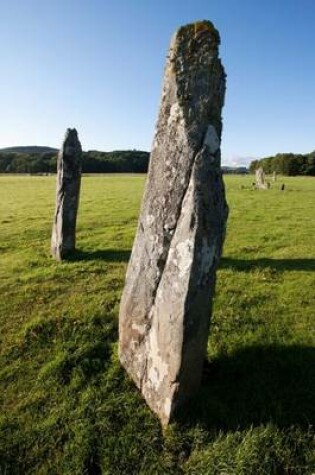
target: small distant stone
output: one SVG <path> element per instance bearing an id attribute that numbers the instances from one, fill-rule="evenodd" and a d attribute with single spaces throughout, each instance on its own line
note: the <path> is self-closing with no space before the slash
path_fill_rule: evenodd
<path id="1" fill-rule="evenodd" d="M 266 182 L 265 175 L 264 171 L 262 167 L 259 167 L 256 171 L 256 188 L 259 189 L 267 189 L 268 187 L 268 186 Z"/>

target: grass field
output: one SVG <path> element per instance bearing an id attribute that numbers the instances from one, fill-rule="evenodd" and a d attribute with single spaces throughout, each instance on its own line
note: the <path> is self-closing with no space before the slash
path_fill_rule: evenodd
<path id="1" fill-rule="evenodd" d="M 117 316 L 126 267 L 135 231 L 144 182 L 144 176 L 125 176 L 83 177 L 77 236 L 78 252 L 70 262 L 58 263 L 49 257 L 50 237 L 55 195 L 55 177 L 0 177 L 0 449 L 0 474 L 14 474 L 164 474 L 254 475 L 293 474 L 310 475 L 315 473 L 315 244 L 314 236 L 315 178 L 284 178 L 286 191 L 279 191 L 280 183 L 267 192 L 251 190 L 252 177 L 225 177 L 230 213 L 224 256 L 218 275 L 217 290 L 208 349 L 208 362 L 199 394 L 183 412 L 179 421 L 162 434 L 159 424 L 120 367 L 117 358 Z"/>

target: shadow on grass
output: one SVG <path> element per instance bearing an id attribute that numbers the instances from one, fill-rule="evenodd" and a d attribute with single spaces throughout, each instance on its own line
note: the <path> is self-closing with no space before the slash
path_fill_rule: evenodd
<path id="1" fill-rule="evenodd" d="M 100 260 L 108 262 L 128 262 L 130 256 L 131 250 L 124 250 L 106 249 L 104 250 L 89 251 L 77 250 L 73 252 L 67 256 L 66 260 L 71 262 L 84 261 L 91 261 Z"/>
<path id="2" fill-rule="evenodd" d="M 292 425 L 308 426 L 315 423 L 315 348 L 300 346 L 255 346 L 242 349 L 229 356 L 219 358 L 205 365 L 202 384 L 197 396 L 181 410 L 179 417 L 181 422 L 191 425 L 200 424 L 208 429 L 235 430 L 270 422 L 274 423 L 279 427 L 288 427 Z"/>
<path id="3" fill-rule="evenodd" d="M 272 259 L 268 258 L 250 259 L 244 259 L 222 258 L 220 267 L 224 269 L 230 269 L 240 271 L 250 271 L 254 269 L 263 269 L 270 268 L 279 271 L 315 271 L 315 259 Z"/>

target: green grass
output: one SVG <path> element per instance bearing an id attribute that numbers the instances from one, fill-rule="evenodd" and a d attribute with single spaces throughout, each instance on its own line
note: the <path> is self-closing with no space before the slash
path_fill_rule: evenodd
<path id="1" fill-rule="evenodd" d="M 69 262 L 58 263 L 49 257 L 50 237 L 55 195 L 55 179 L 51 177 L 17 177 L 1 176 L 0 182 L 0 474 L 183 474 L 236 475 L 311 474 L 315 472 L 314 426 L 315 422 L 315 322 L 315 250 L 314 231 L 315 181 L 311 178 L 285 178 L 286 191 L 279 191 L 280 183 L 267 191 L 251 190 L 252 177 L 225 177 L 230 213 L 224 257 L 218 274 L 217 289 L 208 348 L 208 360 L 199 394 L 181 414 L 178 422 L 169 427 L 163 435 L 159 424 L 119 365 L 117 357 L 117 318 L 126 267 L 135 231 L 144 182 L 143 176 L 104 176 L 83 178 L 77 237 L 78 254 Z"/>

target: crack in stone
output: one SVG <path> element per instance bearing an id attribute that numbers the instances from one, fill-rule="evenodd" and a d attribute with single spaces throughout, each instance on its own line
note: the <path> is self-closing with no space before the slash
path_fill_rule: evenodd
<path id="1" fill-rule="evenodd" d="M 147 339 L 152 326 L 151 324 L 152 316 L 155 310 L 156 298 L 159 290 L 166 264 L 168 260 L 170 251 L 177 227 L 183 212 L 183 204 L 187 195 L 191 182 L 193 178 L 193 171 L 196 161 L 197 156 L 200 154 L 205 146 L 204 143 L 206 139 L 208 131 L 208 128 L 207 128 L 202 139 L 200 148 L 194 155 L 193 159 L 190 164 L 189 171 L 188 176 L 189 174 L 189 179 L 186 186 L 181 199 L 179 207 L 179 211 L 173 233 L 166 252 L 166 256 L 163 262 L 163 271 L 160 272 L 159 280 L 153 294 L 152 305 L 148 317 L 147 323 L 148 325 L 144 334 L 141 339 L 141 344 L 145 343 Z M 142 390 L 143 381 L 147 379 L 148 358 L 146 358 L 145 366 L 141 378 L 140 387 Z M 171 383 L 175 384 L 176 380 Z"/>

